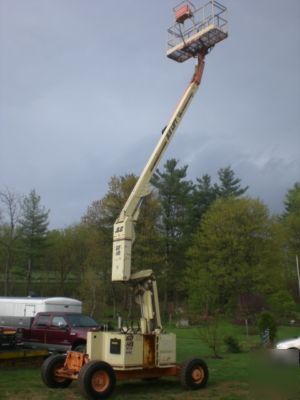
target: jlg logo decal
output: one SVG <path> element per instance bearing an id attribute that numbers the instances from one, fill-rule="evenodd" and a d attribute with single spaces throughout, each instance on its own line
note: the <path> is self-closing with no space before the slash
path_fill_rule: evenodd
<path id="1" fill-rule="evenodd" d="M 115 249 L 115 255 L 118 256 L 121 254 L 121 245 L 117 245 Z"/>

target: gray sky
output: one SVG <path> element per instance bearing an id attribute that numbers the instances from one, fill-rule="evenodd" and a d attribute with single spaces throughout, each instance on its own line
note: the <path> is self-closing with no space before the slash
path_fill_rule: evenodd
<path id="1" fill-rule="evenodd" d="M 26 194 L 34 187 L 41 196 L 43 205 L 51 209 L 51 227 L 64 227 L 79 220 L 91 202 L 103 196 L 111 176 L 132 172 L 139 174 L 158 139 L 193 71 L 194 60 L 179 64 L 165 57 L 166 29 L 173 23 L 172 8 L 178 2 L 171 0 L 0 0 L 0 190 L 6 186 L 16 192 Z M 221 2 L 228 7 L 229 38 L 215 47 L 207 57 L 204 75 L 200 89 L 185 117 L 164 159 L 174 157 L 189 165 L 189 176 L 191 180 L 207 172 L 215 180 L 218 169 L 230 164 L 245 185 L 250 185 L 249 196 L 258 196 L 275 212 L 282 212 L 282 202 L 287 189 L 300 179 L 300 0 L 225 0 Z"/>

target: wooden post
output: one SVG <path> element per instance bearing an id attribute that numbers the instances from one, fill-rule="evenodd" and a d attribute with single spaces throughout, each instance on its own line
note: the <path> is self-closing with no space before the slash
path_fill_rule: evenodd
<path id="1" fill-rule="evenodd" d="M 248 319 L 245 319 L 245 320 L 246 333 L 247 339 L 249 335 L 248 320 Z"/>
<path id="2" fill-rule="evenodd" d="M 299 266 L 298 255 L 296 255 L 296 266 L 297 272 L 298 282 L 299 294 L 299 298 L 300 296 L 300 279 Z"/>

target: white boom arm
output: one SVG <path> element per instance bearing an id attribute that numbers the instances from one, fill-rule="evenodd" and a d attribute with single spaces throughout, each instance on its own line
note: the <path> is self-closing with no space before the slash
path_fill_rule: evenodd
<path id="1" fill-rule="evenodd" d="M 144 197 L 149 193 L 148 186 L 152 176 L 160 160 L 173 136 L 200 84 L 204 66 L 204 60 L 206 53 L 198 54 L 198 62 L 193 77 L 176 108 L 157 145 L 150 157 L 120 214 L 114 225 L 113 238 L 112 273 L 112 281 L 127 281 L 131 279 L 131 258 L 132 246 L 135 239 L 134 224 L 137 220 L 141 204 Z"/>

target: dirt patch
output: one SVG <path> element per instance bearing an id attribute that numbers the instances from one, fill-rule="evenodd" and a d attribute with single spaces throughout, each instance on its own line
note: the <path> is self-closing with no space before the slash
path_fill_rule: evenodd
<path id="1" fill-rule="evenodd" d="M 245 396 L 249 395 L 249 386 L 247 383 L 243 383 L 238 381 L 225 381 L 227 382 L 222 382 L 217 385 L 218 392 L 229 395 L 233 395 L 232 394 L 240 396 Z"/>

